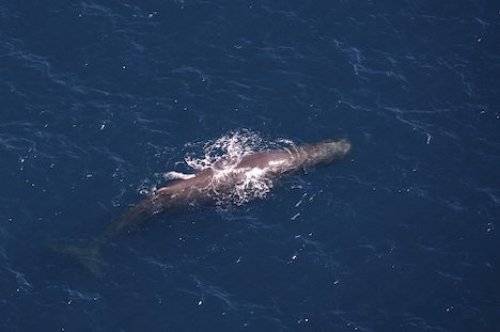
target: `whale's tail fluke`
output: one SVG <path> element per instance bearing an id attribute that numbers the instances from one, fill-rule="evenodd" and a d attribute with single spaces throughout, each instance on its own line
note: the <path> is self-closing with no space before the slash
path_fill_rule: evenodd
<path id="1" fill-rule="evenodd" d="M 100 246 L 98 241 L 92 241 L 88 244 L 83 246 L 76 245 L 65 241 L 54 241 L 49 244 L 49 248 L 58 253 L 62 255 L 76 260 L 96 277 L 101 278 L 104 276 L 104 263 L 101 258 L 100 251 Z"/>

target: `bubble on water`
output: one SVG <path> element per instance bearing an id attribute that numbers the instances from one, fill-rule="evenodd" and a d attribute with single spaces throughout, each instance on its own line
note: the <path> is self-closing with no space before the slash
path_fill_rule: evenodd
<path id="1" fill-rule="evenodd" d="M 214 141 L 210 141 L 204 144 L 202 156 L 188 155 L 185 159 L 186 163 L 192 168 L 199 171 L 209 168 L 226 168 L 232 165 L 236 165 L 241 158 L 247 155 L 264 150 L 267 146 L 263 139 L 258 134 L 248 130 L 239 130 L 237 131 L 233 131 L 221 137 Z"/>

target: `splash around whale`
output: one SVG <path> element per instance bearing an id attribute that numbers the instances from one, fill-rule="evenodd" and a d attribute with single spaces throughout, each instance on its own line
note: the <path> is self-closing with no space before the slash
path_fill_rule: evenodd
<path id="1" fill-rule="evenodd" d="M 195 166 L 200 170 L 193 174 L 185 174 L 174 172 L 167 173 L 166 178 L 174 180 L 156 190 L 150 195 L 125 212 L 112 222 L 100 233 L 91 238 L 85 246 L 79 246 L 65 242 L 53 242 L 49 245 L 53 250 L 76 259 L 96 276 L 103 276 L 103 263 L 100 256 L 100 249 L 111 239 L 121 234 L 129 233 L 160 214 L 168 212 L 188 210 L 205 205 L 216 205 L 231 201 L 238 206 L 256 198 L 263 198 L 280 178 L 320 165 L 325 165 L 342 159 L 351 151 L 351 143 L 345 139 L 338 139 L 298 145 L 292 144 L 288 146 L 275 149 L 267 149 L 256 152 L 250 151 L 240 154 L 234 154 L 228 153 L 214 160 L 210 163 Z"/>

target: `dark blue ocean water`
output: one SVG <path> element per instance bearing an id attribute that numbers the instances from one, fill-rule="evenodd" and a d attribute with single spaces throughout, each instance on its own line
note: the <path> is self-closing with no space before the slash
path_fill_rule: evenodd
<path id="1" fill-rule="evenodd" d="M 493 1 L 279 1 L 34 1 L 1 1 L 0 12 L 0 331 L 500 331 L 500 51 L 500 6 Z M 344 162 L 285 179 L 266 199 L 227 209 L 206 208 L 184 215 L 165 215 L 134 235 L 116 238 L 102 254 L 108 265 L 104 278 L 96 278 L 77 264 L 48 250 L 46 243 L 54 239 L 86 239 L 97 233 L 129 206 L 144 197 L 141 192 L 163 183 L 161 173 L 171 170 L 188 171 L 181 163 L 187 154 L 199 153 L 201 146 L 231 132 L 247 129 L 269 142 L 283 137 L 299 143 L 346 136 L 353 144 L 353 153 Z"/>

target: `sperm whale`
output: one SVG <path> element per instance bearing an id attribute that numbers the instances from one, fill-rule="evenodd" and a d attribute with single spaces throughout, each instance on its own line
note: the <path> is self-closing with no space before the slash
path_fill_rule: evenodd
<path id="1" fill-rule="evenodd" d="M 249 179 L 256 176 L 272 183 L 287 175 L 293 174 L 317 165 L 328 164 L 344 158 L 351 151 L 351 143 L 345 139 L 329 140 L 296 146 L 285 149 L 269 150 L 247 155 L 236 161 L 222 158 L 210 167 L 194 174 L 186 175 L 174 174 L 178 179 L 169 183 L 155 191 L 150 197 L 144 199 L 126 211 L 106 227 L 103 231 L 91 238 L 87 245 L 80 246 L 63 242 L 54 242 L 50 244 L 52 249 L 67 256 L 74 257 L 96 276 L 102 276 L 103 263 L 100 257 L 100 249 L 106 242 L 120 234 L 129 233 L 155 216 L 170 211 L 180 211 L 192 209 L 199 206 L 214 204 L 224 195 L 230 195 L 240 185 Z"/>

